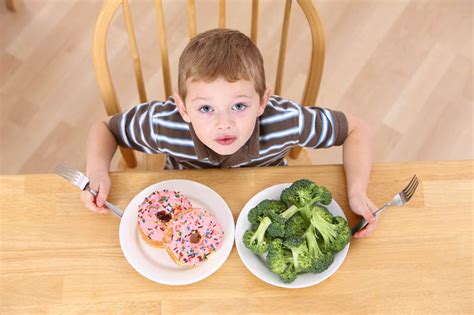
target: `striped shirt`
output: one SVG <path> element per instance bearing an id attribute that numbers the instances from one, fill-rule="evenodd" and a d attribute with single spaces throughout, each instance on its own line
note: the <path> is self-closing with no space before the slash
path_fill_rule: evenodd
<path id="1" fill-rule="evenodd" d="M 210 149 L 199 140 L 191 124 L 186 123 L 182 118 L 172 96 L 165 102 L 154 101 L 138 105 L 122 113 L 113 116 L 109 123 L 109 127 L 119 145 L 150 154 L 163 153 L 167 155 L 165 169 L 218 168 L 268 166 L 276 166 L 287 165 L 285 158 L 291 148 L 297 146 L 311 148 L 326 148 L 336 145 L 342 145 L 347 136 L 348 128 L 346 117 L 342 112 L 316 107 L 305 107 L 275 95 L 270 97 L 263 114 L 257 119 L 253 133 L 245 145 L 232 155 L 220 155 Z"/>

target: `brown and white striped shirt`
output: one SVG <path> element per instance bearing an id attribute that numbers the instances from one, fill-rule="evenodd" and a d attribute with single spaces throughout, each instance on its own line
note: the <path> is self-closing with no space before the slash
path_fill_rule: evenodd
<path id="1" fill-rule="evenodd" d="M 342 112 L 316 107 L 304 107 L 292 101 L 273 95 L 269 100 L 263 114 L 257 119 L 253 133 L 247 143 L 234 154 L 226 156 L 220 155 L 210 149 L 201 142 L 196 135 L 191 124 L 186 123 L 182 118 L 172 96 L 165 102 L 154 101 L 138 105 L 122 113 L 113 116 L 109 123 L 109 127 L 120 146 L 130 148 L 150 154 L 163 153 L 167 155 L 165 169 L 216 168 L 288 165 L 284 158 L 291 148 L 297 146 L 312 148 L 326 148 L 336 145 L 342 145 L 347 136 L 348 128 L 346 117 Z"/>

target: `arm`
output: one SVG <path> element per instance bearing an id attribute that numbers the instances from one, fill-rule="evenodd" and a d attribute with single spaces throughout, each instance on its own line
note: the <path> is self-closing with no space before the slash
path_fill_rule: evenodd
<path id="1" fill-rule="evenodd" d="M 355 234 L 355 237 L 364 237 L 373 232 L 377 224 L 377 220 L 372 214 L 377 208 L 367 196 L 367 188 L 371 170 L 373 147 L 373 133 L 371 129 L 365 122 L 358 118 L 350 115 L 346 115 L 348 123 L 348 135 L 343 145 L 343 160 L 346 176 L 348 195 L 351 208 L 353 212 L 363 216 L 369 223 L 367 227 Z"/>
<path id="2" fill-rule="evenodd" d="M 110 118 L 105 121 L 100 120 L 93 124 L 89 132 L 87 140 L 87 168 L 86 172 L 89 174 L 95 172 L 109 172 L 110 164 L 117 147 L 117 143 L 113 135 L 107 125 Z"/>
<path id="3" fill-rule="evenodd" d="M 87 153 L 86 158 L 87 160 L 86 173 L 90 180 L 90 187 L 99 193 L 96 199 L 88 192 L 84 190 L 81 194 L 81 199 L 87 208 L 93 211 L 103 213 L 110 211 L 104 207 L 104 203 L 109 193 L 111 184 L 109 174 L 110 163 L 117 148 L 117 142 L 108 127 L 109 118 L 105 121 L 98 121 L 91 126 L 87 140 Z"/>

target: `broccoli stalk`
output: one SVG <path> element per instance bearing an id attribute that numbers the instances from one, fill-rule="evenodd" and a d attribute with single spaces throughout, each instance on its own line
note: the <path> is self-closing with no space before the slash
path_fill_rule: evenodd
<path id="1" fill-rule="evenodd" d="M 329 268 L 334 260 L 334 254 L 331 252 L 323 253 L 320 248 L 317 241 L 317 237 L 315 233 L 315 229 L 311 224 L 305 233 L 305 237 L 308 248 L 309 253 L 314 257 L 313 264 L 310 271 L 314 273 L 320 273 Z"/>
<path id="2" fill-rule="evenodd" d="M 271 223 L 271 219 L 265 216 L 261 221 L 256 231 L 248 230 L 244 233 L 243 237 L 243 241 L 246 247 L 250 249 L 253 252 L 257 254 L 262 254 L 267 252 L 269 244 L 267 239 L 265 237 L 266 230 L 267 230 Z"/>
<path id="3" fill-rule="evenodd" d="M 332 222 L 328 222 L 325 218 L 327 216 L 324 209 L 320 207 L 315 206 L 313 209 L 311 218 L 310 219 L 311 225 L 316 228 L 319 233 L 323 239 L 323 251 L 325 252 L 332 251 L 334 254 L 343 249 L 345 245 L 349 242 L 350 238 L 350 230 L 348 226 L 347 222 L 344 218 L 340 217 L 334 217 Z"/>
<path id="4" fill-rule="evenodd" d="M 291 252 L 283 246 L 283 239 L 277 238 L 270 243 L 268 253 L 266 258 L 266 262 L 269 269 L 274 273 L 279 276 L 282 281 L 286 283 L 290 283 L 294 281 L 297 277 L 297 273 L 294 267 L 293 262 L 293 258 Z"/>
<path id="5" fill-rule="evenodd" d="M 313 264 L 314 266 L 314 261 L 313 257 L 310 253 L 303 238 L 293 237 L 288 239 L 284 241 L 283 245 L 291 250 L 293 261 L 293 267 L 296 272 L 306 272 L 312 270 Z"/>

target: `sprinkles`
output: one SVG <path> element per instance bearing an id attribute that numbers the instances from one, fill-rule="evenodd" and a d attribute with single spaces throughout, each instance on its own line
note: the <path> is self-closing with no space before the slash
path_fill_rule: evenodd
<path id="1" fill-rule="evenodd" d="M 137 223 L 140 229 L 147 238 L 152 241 L 153 245 L 162 246 L 167 226 L 172 219 L 179 214 L 184 211 L 192 208 L 192 205 L 186 197 L 179 192 L 166 190 L 159 191 L 155 191 L 145 198 L 143 202 L 139 205 Z"/>
<path id="2" fill-rule="evenodd" d="M 208 211 L 204 209 L 197 208 L 183 213 L 170 223 L 168 228 L 172 230 L 168 246 L 169 252 L 178 261 L 187 265 L 195 266 L 205 262 L 210 254 L 218 250 L 222 243 L 223 231 L 216 217 L 212 216 Z M 197 233 L 202 237 L 195 238 Z"/>

